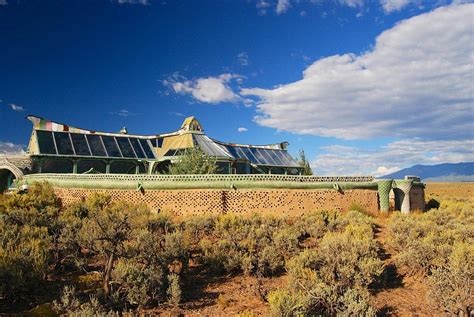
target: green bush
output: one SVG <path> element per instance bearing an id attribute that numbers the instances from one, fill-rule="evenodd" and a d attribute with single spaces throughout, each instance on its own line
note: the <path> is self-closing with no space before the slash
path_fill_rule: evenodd
<path id="1" fill-rule="evenodd" d="M 212 270 L 231 272 L 242 271 L 246 274 L 271 275 L 281 271 L 284 267 L 285 260 L 297 252 L 299 243 L 298 239 L 301 234 L 293 227 L 288 225 L 283 218 L 257 215 L 252 215 L 247 217 L 233 214 L 229 214 L 216 217 L 215 227 L 209 238 L 201 240 L 200 245 L 203 253 L 202 262 Z"/>
<path id="2" fill-rule="evenodd" d="M 18 299 L 18 297 L 27 297 L 34 294 L 38 287 L 45 278 L 48 272 L 48 265 L 51 259 L 51 240 L 46 227 L 36 227 L 28 225 L 24 225 L 8 224 L 0 217 L 0 297 L 10 300 Z"/>
<path id="3" fill-rule="evenodd" d="M 369 295 L 368 286 L 379 278 L 383 270 L 383 262 L 378 258 L 376 242 L 372 238 L 373 234 L 371 226 L 366 224 L 350 224 L 341 232 L 328 232 L 321 240 L 318 248 L 305 250 L 288 261 L 286 266 L 289 277 L 289 288 L 270 293 L 268 298 L 272 310 L 275 314 L 284 316 L 321 314 L 326 315 L 374 315 L 375 311 L 368 302 Z"/>
<path id="4" fill-rule="evenodd" d="M 466 243 L 456 243 L 450 256 L 447 263 L 434 269 L 428 279 L 428 289 L 427 298 L 430 303 L 441 311 L 451 314 L 461 316 L 470 316 L 474 308 L 474 245 Z"/>
<path id="5" fill-rule="evenodd" d="M 161 267 L 141 262 L 136 259 L 128 259 L 120 258 L 112 271 L 112 288 L 115 293 L 115 296 L 125 302 L 142 307 L 147 306 L 153 303 L 157 304 L 164 301 L 164 292 L 166 284 L 166 277 Z"/>

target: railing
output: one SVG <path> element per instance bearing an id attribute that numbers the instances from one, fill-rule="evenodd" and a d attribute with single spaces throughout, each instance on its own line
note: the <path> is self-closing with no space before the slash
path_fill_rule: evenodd
<path id="1" fill-rule="evenodd" d="M 30 174 L 23 177 L 24 179 L 35 180 L 73 180 L 82 181 L 92 180 L 117 181 L 154 182 L 244 182 L 290 182 L 307 183 L 330 182 L 370 182 L 374 181 L 374 177 L 370 176 L 306 176 L 255 174 L 240 174 L 236 175 L 218 174 L 188 175 L 153 175 L 131 174 Z"/>

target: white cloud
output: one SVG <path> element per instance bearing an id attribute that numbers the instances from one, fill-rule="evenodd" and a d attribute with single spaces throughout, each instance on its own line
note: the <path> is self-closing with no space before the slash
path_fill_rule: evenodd
<path id="1" fill-rule="evenodd" d="M 248 66 L 249 64 L 249 58 L 247 53 L 246 52 L 242 52 L 237 55 L 237 58 L 239 62 L 242 66 Z"/>
<path id="2" fill-rule="evenodd" d="M 364 0 L 339 0 L 339 2 L 341 5 L 345 5 L 353 8 L 360 7 L 362 7 L 364 3 Z"/>
<path id="3" fill-rule="evenodd" d="M 21 106 L 14 104 L 10 104 L 11 109 L 18 112 L 21 112 L 26 111 L 24 110 L 26 109 Z"/>
<path id="4" fill-rule="evenodd" d="M 417 139 L 410 139 L 393 142 L 374 150 L 367 150 L 351 147 L 336 145 L 328 146 L 320 148 L 326 153 L 318 154 L 311 164 L 313 170 L 316 175 L 367 175 L 382 176 L 416 164 L 425 164 L 430 165 L 444 163 L 453 163 L 474 161 L 474 140 L 450 141 L 425 141 Z"/>
<path id="5" fill-rule="evenodd" d="M 259 15 L 266 15 L 267 13 L 267 9 L 271 6 L 270 3 L 264 0 L 258 0 L 256 6 L 256 7 L 258 10 Z"/>
<path id="6" fill-rule="evenodd" d="M 395 11 L 399 11 L 408 5 L 413 1 L 411 0 L 380 0 L 380 4 L 381 4 L 383 8 L 386 13 L 390 13 Z"/>
<path id="7" fill-rule="evenodd" d="M 124 117 L 135 116 L 136 114 L 137 113 L 129 112 L 131 111 L 125 109 L 121 109 L 121 110 L 114 112 L 110 112 L 110 114 L 115 115 L 122 117 Z"/>
<path id="8" fill-rule="evenodd" d="M 260 125 L 297 133 L 351 139 L 371 138 L 385 136 L 404 138 L 422 137 L 430 139 L 469 138 L 473 137 L 474 105 L 473 83 L 474 79 L 474 43 L 473 26 L 474 3 L 440 8 L 434 11 L 405 20 L 378 36 L 373 49 L 360 55 L 350 54 L 330 56 L 316 61 L 305 70 L 301 80 L 271 89 L 255 88 L 242 90 L 240 94 L 260 98 L 257 107 L 261 114 L 254 118 Z"/>
<path id="9" fill-rule="evenodd" d="M 150 4 L 148 0 L 118 0 L 116 1 L 120 4 L 133 4 L 148 5 Z"/>
<path id="10" fill-rule="evenodd" d="M 238 130 L 238 132 L 247 132 L 248 130 L 248 129 L 244 127 L 240 127 L 236 130 Z"/>
<path id="11" fill-rule="evenodd" d="M 234 93 L 232 89 L 229 85 L 232 80 L 241 81 L 242 76 L 234 74 L 230 74 L 226 73 L 216 77 L 199 78 L 195 80 L 187 80 L 178 75 L 174 75 L 170 79 L 162 81 L 164 85 L 172 88 L 176 94 L 190 95 L 199 102 L 203 102 L 211 104 L 215 104 L 225 102 L 236 102 L 241 100 L 241 97 Z"/>
<path id="12" fill-rule="evenodd" d="M 276 13 L 279 15 L 286 12 L 291 6 L 290 1 L 288 0 L 278 0 L 276 8 Z"/>
<path id="13" fill-rule="evenodd" d="M 24 145 L 15 144 L 10 142 L 6 142 L 0 141 L 0 154 L 6 155 L 10 155 L 21 154 L 25 153 L 24 146 Z"/>
<path id="14" fill-rule="evenodd" d="M 5 0 L 0 0 L 0 5 L 3 6 L 8 5 L 8 2 Z"/>

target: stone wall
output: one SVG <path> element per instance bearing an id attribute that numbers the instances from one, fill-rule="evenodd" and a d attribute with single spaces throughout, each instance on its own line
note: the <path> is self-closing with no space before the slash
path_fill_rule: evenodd
<path id="1" fill-rule="evenodd" d="M 306 212 L 323 209 L 346 211 L 354 203 L 360 205 L 366 210 L 374 213 L 378 211 L 378 200 L 377 191 L 364 189 L 345 190 L 343 193 L 335 190 L 325 189 L 310 190 L 290 189 L 242 189 L 238 190 L 206 189 L 164 190 L 147 190 L 143 192 L 132 190 L 106 189 L 108 190 L 92 189 L 56 188 L 55 191 L 65 205 L 78 201 L 96 192 L 106 192 L 115 200 L 124 200 L 134 203 L 145 203 L 153 210 L 170 212 L 176 215 L 186 215 L 204 213 L 210 213 L 217 214 L 230 212 L 243 213 L 263 212 L 278 213 L 289 213 L 296 215 Z"/>

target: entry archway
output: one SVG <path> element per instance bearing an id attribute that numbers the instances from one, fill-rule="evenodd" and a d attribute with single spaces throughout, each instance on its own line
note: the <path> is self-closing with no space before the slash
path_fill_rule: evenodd
<path id="1" fill-rule="evenodd" d="M 20 179 L 23 175 L 23 174 L 20 169 L 19 169 L 15 166 L 9 163 L 0 163 L 0 193 L 1 193 L 7 190 L 12 184 L 15 179 Z"/>

